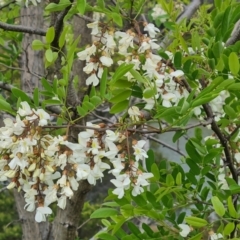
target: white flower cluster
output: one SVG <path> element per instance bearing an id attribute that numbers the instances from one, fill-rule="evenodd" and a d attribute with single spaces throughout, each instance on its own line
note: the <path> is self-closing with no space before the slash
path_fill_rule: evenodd
<path id="1" fill-rule="evenodd" d="M 157 4 L 153 7 L 151 15 L 153 19 L 153 20 L 157 20 L 158 18 L 161 22 L 165 22 L 167 20 L 168 16 L 167 14 L 163 9 L 161 5 L 162 4 Z"/>
<path id="2" fill-rule="evenodd" d="M 152 52 L 161 48 L 154 37 L 161 31 L 153 25 L 155 24 L 144 22 L 143 24 L 144 30 L 149 34 L 142 34 L 132 29 L 130 29 L 125 32 L 119 31 L 115 31 L 113 27 L 108 27 L 97 21 L 89 24 L 87 26 L 92 29 L 92 34 L 99 40 L 94 42 L 93 44 L 77 54 L 79 59 L 86 62 L 86 65 L 83 70 L 88 74 L 90 74 L 86 81 L 87 85 L 93 84 L 94 86 L 98 85 L 103 72 L 103 67 L 111 67 L 113 63 L 113 59 L 114 54 L 119 54 L 125 56 L 125 59 L 118 61 L 119 65 L 124 64 L 134 64 L 134 69 L 142 73 L 143 72 L 146 79 L 145 89 L 153 88 L 156 93 L 155 97 L 146 98 L 142 99 L 146 102 L 145 109 L 151 110 L 154 107 L 155 101 L 161 97 L 163 106 L 168 107 L 176 105 L 182 97 L 187 96 L 187 91 L 175 80 L 185 75 L 181 70 L 175 71 L 165 63 L 159 55 Z M 129 71 L 125 76 L 127 77 L 128 81 L 136 81 L 136 80 Z M 172 55 L 170 52 L 166 52 L 171 60 Z M 146 59 L 142 61 L 139 59 Z"/>
<path id="3" fill-rule="evenodd" d="M 51 125 L 47 126 L 51 116 L 42 109 L 35 110 L 30 107 L 27 102 L 22 102 L 15 120 L 8 118 L 4 120 L 5 126 L 0 129 L 0 181 L 10 180 L 8 189 L 16 187 L 18 191 L 23 190 L 26 203 L 25 209 L 31 212 L 36 209 L 35 219 L 37 222 L 46 221 L 46 215 L 53 213 L 49 205 L 54 202 L 63 210 L 66 206 L 66 199 L 72 197 L 74 193 L 78 188 L 80 180 L 86 180 L 91 184 L 95 185 L 97 180 L 103 177 L 103 171 L 107 169 L 113 168 L 110 172 L 117 178 L 111 182 L 117 187 L 113 192 L 120 198 L 124 196 L 124 190 L 133 187 L 132 193 L 134 196 L 143 192 L 143 187 L 150 184 L 145 180 L 154 176 L 150 173 L 144 173 L 138 168 L 138 161 L 148 157 L 143 147 L 146 142 L 142 140 L 138 141 L 134 140 L 131 146 L 126 145 L 123 140 L 128 136 L 109 130 L 101 131 L 102 124 L 94 125 L 91 123 L 87 123 L 86 130 L 78 133 L 78 143 L 72 143 L 67 141 L 65 137 L 60 136 L 54 137 L 49 134 Z"/>

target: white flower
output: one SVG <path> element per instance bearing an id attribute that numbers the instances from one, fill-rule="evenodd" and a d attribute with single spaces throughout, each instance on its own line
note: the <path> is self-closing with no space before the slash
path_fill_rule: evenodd
<path id="1" fill-rule="evenodd" d="M 46 216 L 44 216 L 52 213 L 52 211 L 49 207 L 45 206 L 46 207 L 39 207 L 36 209 L 36 213 L 35 218 L 36 222 L 39 222 L 46 221 Z"/>
<path id="2" fill-rule="evenodd" d="M 240 164 L 240 153 L 238 152 L 239 153 L 235 153 L 234 156 L 238 164 L 239 162 Z"/>
<path id="3" fill-rule="evenodd" d="M 97 70 L 97 64 L 93 62 L 88 62 L 84 68 L 83 69 L 84 72 L 88 74 L 92 73 L 93 70 Z"/>
<path id="4" fill-rule="evenodd" d="M 88 151 L 88 153 L 91 152 L 93 152 L 91 153 L 95 155 L 98 154 L 99 150 L 101 147 L 99 145 L 98 139 L 97 138 L 93 138 L 92 141 L 91 147 Z"/>
<path id="5" fill-rule="evenodd" d="M 128 113 L 130 117 L 132 120 L 133 121 L 139 121 L 139 116 L 140 116 L 142 115 L 138 107 L 134 106 L 133 106 L 128 109 Z"/>
<path id="6" fill-rule="evenodd" d="M 38 109 L 36 112 L 34 109 L 34 111 L 39 117 L 39 121 L 38 125 L 40 126 L 44 126 L 48 124 L 48 120 L 50 120 L 50 116 L 47 112 L 42 109 Z"/>
<path id="7" fill-rule="evenodd" d="M 130 186 L 131 181 L 129 177 L 130 176 L 126 174 L 122 174 L 122 175 L 117 176 L 117 179 L 114 179 L 110 180 L 117 188 L 113 190 L 113 193 L 116 195 L 118 195 L 118 198 L 121 199 L 124 195 L 124 190 L 129 188 Z"/>
<path id="8" fill-rule="evenodd" d="M 151 15 L 155 21 L 157 19 L 160 17 L 165 16 L 168 14 L 161 8 L 163 7 L 159 4 L 157 4 L 153 7 L 153 11 Z M 166 18 L 161 18 L 161 22 L 167 21 L 166 20 Z"/>
<path id="9" fill-rule="evenodd" d="M 90 85 L 93 84 L 93 86 L 97 86 L 99 84 L 99 80 L 96 75 L 95 73 L 91 74 L 86 80 L 86 85 Z"/>
<path id="10" fill-rule="evenodd" d="M 223 239 L 223 235 L 220 233 L 215 233 L 211 231 L 210 234 L 210 239 L 213 240 Z"/>
<path id="11" fill-rule="evenodd" d="M 99 32 L 98 21 L 97 21 L 87 24 L 87 27 L 92 29 L 91 35 L 92 34 L 93 35 L 97 35 Z"/>
<path id="12" fill-rule="evenodd" d="M 153 38 L 155 38 L 155 35 L 158 33 L 156 32 L 160 32 L 160 30 L 153 25 L 155 24 L 149 23 L 144 27 L 144 31 L 147 31 L 148 32 L 150 37 Z"/>
<path id="13" fill-rule="evenodd" d="M 33 112 L 29 105 L 25 100 L 24 102 L 22 102 L 20 103 L 22 107 L 23 108 L 19 108 L 17 112 L 20 116 L 25 117 L 23 116 L 31 115 Z"/>
<path id="14" fill-rule="evenodd" d="M 143 160 L 146 158 L 148 158 L 148 154 L 147 156 L 145 149 L 144 151 L 143 146 L 145 145 L 146 141 L 142 140 L 138 141 L 136 145 L 133 146 L 134 152 L 135 157 L 136 161 Z"/>
<path id="15" fill-rule="evenodd" d="M 181 227 L 182 231 L 180 232 L 178 233 L 183 237 L 188 237 L 186 236 L 190 233 L 191 229 L 187 224 L 180 224 L 178 225 L 180 229 Z"/>
<path id="16" fill-rule="evenodd" d="M 104 66 L 110 67 L 113 63 L 113 62 L 112 58 L 106 56 L 102 56 L 101 55 L 100 60 Z"/>
<path id="17" fill-rule="evenodd" d="M 175 94 L 171 93 L 165 93 L 167 94 L 163 94 L 162 97 L 163 100 L 162 105 L 165 107 L 170 107 L 172 106 L 172 102 L 176 102 L 177 100 L 177 98 Z"/>
<path id="18" fill-rule="evenodd" d="M 119 137 L 119 133 L 118 132 L 114 132 L 110 130 L 106 130 L 106 140 L 108 141 L 112 141 L 113 142 L 117 141 Z"/>
<path id="19" fill-rule="evenodd" d="M 58 202 L 57 206 L 61 208 L 61 209 L 65 209 L 66 205 L 66 203 L 67 197 L 64 195 L 62 195 L 59 199 L 58 197 Z"/>
<path id="20" fill-rule="evenodd" d="M 177 70 L 175 71 L 170 73 L 171 76 L 174 77 L 180 77 L 184 76 L 184 72 L 181 70 Z"/>
<path id="21" fill-rule="evenodd" d="M 79 60 L 83 60 L 83 61 L 87 60 L 87 62 L 90 58 L 90 56 L 95 54 L 97 49 L 95 45 L 94 44 L 90 47 L 89 47 L 82 51 L 78 53 L 77 54 L 77 55 L 79 59 Z"/>
<path id="22" fill-rule="evenodd" d="M 118 32 L 115 32 L 115 36 L 117 37 L 121 37 L 121 40 L 119 40 L 119 53 L 123 55 L 127 54 L 127 51 L 128 47 L 132 47 L 132 48 L 134 47 L 133 44 L 134 35 L 129 32 L 125 33 L 125 32 L 116 31 Z"/>

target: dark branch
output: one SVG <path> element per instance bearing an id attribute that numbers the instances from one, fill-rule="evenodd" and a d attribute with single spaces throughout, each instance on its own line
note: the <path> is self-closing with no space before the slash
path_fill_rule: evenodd
<path id="1" fill-rule="evenodd" d="M 1 22 L 0 23 L 0 28 L 7 31 L 21 32 L 25 33 L 34 34 L 42 36 L 45 36 L 46 35 L 46 31 L 41 29 L 31 28 L 32 27 L 27 27 L 20 25 L 14 25 Z"/>
<path id="2" fill-rule="evenodd" d="M 184 157 L 186 157 L 186 155 L 182 152 L 176 148 L 173 147 L 169 145 L 165 142 L 151 136 L 146 137 L 150 140 L 154 141 L 171 150 L 175 152 Z"/>

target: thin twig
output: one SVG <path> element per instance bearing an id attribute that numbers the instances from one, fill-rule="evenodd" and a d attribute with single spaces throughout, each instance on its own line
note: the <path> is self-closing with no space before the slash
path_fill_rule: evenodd
<path id="1" fill-rule="evenodd" d="M 175 152 L 184 157 L 186 157 L 186 155 L 184 153 L 177 149 L 167 144 L 167 143 L 160 140 L 151 136 L 148 136 L 147 138 L 156 142 L 169 149 L 170 149 Z"/>
<path id="2" fill-rule="evenodd" d="M 77 229 L 77 230 L 81 228 L 87 223 L 91 220 L 93 219 L 90 218 L 88 219 L 81 224 Z"/>

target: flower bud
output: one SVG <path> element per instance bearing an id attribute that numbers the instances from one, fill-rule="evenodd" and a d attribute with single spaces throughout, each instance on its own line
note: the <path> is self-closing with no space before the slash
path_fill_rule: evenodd
<path id="1" fill-rule="evenodd" d="M 29 172 L 34 171 L 36 167 L 36 163 L 34 162 L 29 166 L 28 170 Z"/>
<path id="2" fill-rule="evenodd" d="M 47 165 L 45 166 L 46 168 L 49 172 L 54 172 L 55 171 L 51 166 Z"/>
<path id="3" fill-rule="evenodd" d="M 39 168 L 38 168 L 34 171 L 33 176 L 34 177 L 39 177 L 40 173 L 41 173 Z"/>
<path id="4" fill-rule="evenodd" d="M 7 189 L 11 189 L 15 187 L 16 185 L 16 183 L 15 182 L 11 182 L 7 187 Z"/>
<path id="5" fill-rule="evenodd" d="M 14 170 L 11 170 L 7 171 L 4 175 L 9 178 L 11 178 L 15 177 L 16 171 Z"/>

